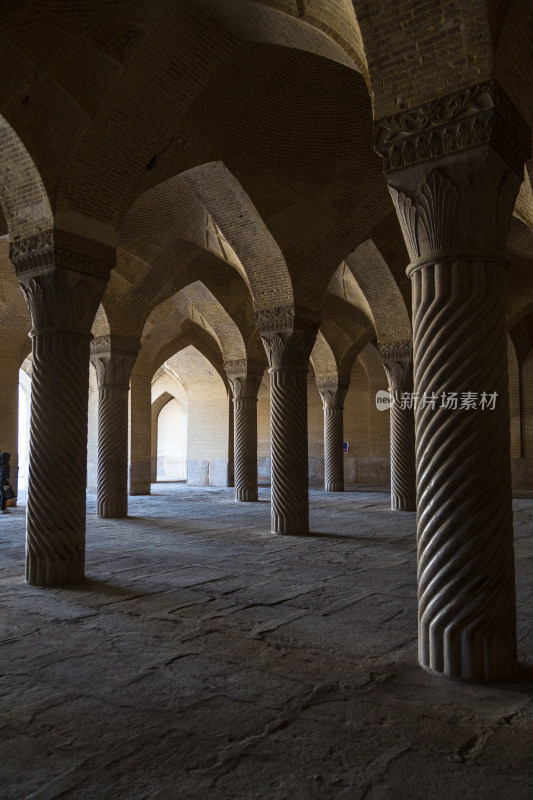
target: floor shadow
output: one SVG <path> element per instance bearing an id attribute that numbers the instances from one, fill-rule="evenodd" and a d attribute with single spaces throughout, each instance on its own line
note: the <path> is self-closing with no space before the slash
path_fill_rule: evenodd
<path id="1" fill-rule="evenodd" d="M 116 598 L 120 597 L 131 597 L 132 593 L 138 596 L 147 596 L 146 592 L 139 592 L 135 587 L 128 587 L 118 586 L 96 578 L 87 577 L 84 581 L 66 586 L 62 587 L 62 591 L 74 590 L 78 593 L 81 591 L 89 593 L 98 593 L 108 597 Z"/>
<path id="2" fill-rule="evenodd" d="M 507 681 L 494 684 L 504 689 L 508 689 L 511 691 L 529 695 L 533 695 L 533 666 L 529 664 L 519 664 L 513 676 Z"/>
<path id="3" fill-rule="evenodd" d="M 354 542 L 360 542 L 356 535 L 352 535 L 328 533 L 308 531 L 308 532 L 284 534 L 285 538 L 291 537 L 300 538 L 320 538 L 328 540 L 340 540 Z"/>
<path id="4" fill-rule="evenodd" d="M 381 538 L 374 536 L 362 536 L 357 532 L 350 534 L 341 534 L 313 531 L 308 532 L 284 534 L 282 538 L 300 538 L 323 539 L 333 541 L 346 541 L 358 546 L 382 546 L 390 548 L 396 547 L 407 553 L 411 552 L 416 552 L 416 547 L 413 543 L 411 536 L 404 534 L 400 537 L 388 536 Z"/>

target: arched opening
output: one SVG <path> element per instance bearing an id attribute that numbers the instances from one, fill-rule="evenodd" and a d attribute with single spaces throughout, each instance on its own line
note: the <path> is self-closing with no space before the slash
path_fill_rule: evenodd
<path id="1" fill-rule="evenodd" d="M 151 432 L 151 482 L 162 482 L 185 481 L 187 477 L 187 438 L 188 400 L 186 391 L 178 378 L 168 366 L 164 365 L 157 375 L 152 385 Z"/>
<path id="2" fill-rule="evenodd" d="M 187 409 L 177 398 L 171 398 L 159 412 L 157 420 L 157 454 L 156 481 L 181 481 L 187 479 Z"/>
<path id="3" fill-rule="evenodd" d="M 29 450 L 31 405 L 31 358 L 26 358 L 19 372 L 18 395 L 18 492 L 27 490 L 28 484 Z"/>
<path id="4" fill-rule="evenodd" d="M 199 486 L 228 486 L 231 472 L 229 401 L 227 389 L 219 373 L 202 353 L 191 344 L 166 360 L 156 374 L 152 383 L 152 443 L 151 460 L 152 480 L 187 480 L 187 484 Z"/>

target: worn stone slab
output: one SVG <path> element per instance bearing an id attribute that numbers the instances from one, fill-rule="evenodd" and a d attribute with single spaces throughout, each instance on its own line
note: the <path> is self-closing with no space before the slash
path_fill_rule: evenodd
<path id="1" fill-rule="evenodd" d="M 269 491 L 260 487 L 260 503 L 236 504 L 231 489 L 155 484 L 152 497 L 130 497 L 130 519 L 98 520 L 93 495 L 88 497 L 86 582 L 66 588 L 41 589 L 24 585 L 24 506 L 1 518 L 0 627 L 0 795 L 7 800 L 189 798 L 270 800 L 339 798 L 369 800 L 530 799 L 533 795 L 533 671 L 508 685 L 474 686 L 434 678 L 417 667 L 415 514 L 390 512 L 388 496 L 375 490 L 332 495 L 311 490 L 311 535 L 281 538 L 270 534 Z M 531 572 L 533 557 L 533 498 L 516 499 L 517 587 L 520 655 L 530 665 L 533 652 L 533 624 Z"/>

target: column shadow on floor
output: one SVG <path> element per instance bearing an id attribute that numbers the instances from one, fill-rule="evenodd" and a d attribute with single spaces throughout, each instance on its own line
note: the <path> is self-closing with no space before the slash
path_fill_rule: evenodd
<path id="1" fill-rule="evenodd" d="M 317 538 L 329 540 L 337 540 L 346 541 L 359 544 L 363 543 L 374 544 L 391 544 L 391 539 L 378 539 L 374 537 L 362 537 L 356 533 L 352 534 L 341 534 L 310 531 L 308 532 L 289 534 L 284 534 L 282 538 L 287 538 L 291 537 L 298 538 Z"/>
<path id="2" fill-rule="evenodd" d="M 496 684 L 499 688 L 506 689 L 513 692 L 518 692 L 522 694 L 533 695 L 533 665 L 527 663 L 523 663 L 518 665 L 516 672 L 510 680 Z"/>
<path id="3" fill-rule="evenodd" d="M 143 596 L 147 596 L 151 593 L 140 592 L 134 587 L 125 587 L 112 584 L 100 579 L 91 577 L 86 577 L 83 581 L 73 584 L 66 585 L 61 587 L 55 587 L 56 591 L 60 590 L 61 594 L 75 593 L 100 594 L 109 597 L 117 598 L 130 597 L 134 594 L 139 597 Z"/>

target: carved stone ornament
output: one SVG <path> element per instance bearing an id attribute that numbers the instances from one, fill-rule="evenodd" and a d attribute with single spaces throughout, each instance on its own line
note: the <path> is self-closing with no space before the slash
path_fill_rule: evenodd
<path id="1" fill-rule="evenodd" d="M 323 376 L 316 378 L 316 386 L 322 398 L 324 409 L 338 408 L 342 408 L 350 383 L 341 381 L 335 376 Z"/>
<path id="2" fill-rule="evenodd" d="M 256 312 L 255 320 L 261 336 L 269 362 L 270 369 L 277 369 L 287 367 L 299 367 L 303 369 L 307 369 L 309 358 L 315 342 L 320 323 L 320 318 L 316 313 L 303 311 L 296 313 L 293 305 L 269 309 L 264 309 Z"/>
<path id="3" fill-rule="evenodd" d="M 279 307 L 260 309 L 255 312 L 255 322 L 261 335 L 266 332 L 277 332 L 295 329 L 312 332 L 316 333 L 321 321 L 319 314 L 303 309 L 295 308 L 293 304 Z"/>
<path id="4" fill-rule="evenodd" d="M 224 369 L 227 375 L 232 391 L 234 400 L 256 400 L 261 383 L 265 367 L 263 362 L 250 359 L 239 359 L 224 362 Z"/>
<path id="5" fill-rule="evenodd" d="M 256 375 L 250 375 L 240 378 L 238 377 L 228 378 L 232 389 L 233 397 L 235 401 L 248 400 L 256 401 L 258 393 L 262 380 L 262 376 Z"/>
<path id="6" fill-rule="evenodd" d="M 114 249 L 106 245 L 66 232 L 55 229 L 47 229 L 23 238 L 15 238 L 10 244 L 10 259 L 14 265 L 18 277 L 28 274 L 32 276 L 56 267 L 107 280 L 116 260 Z"/>
<path id="7" fill-rule="evenodd" d="M 267 355 L 270 369 L 297 368 L 307 371 L 309 358 L 315 342 L 318 329 L 318 325 L 314 331 L 304 331 L 296 329 L 289 333 L 266 333 L 261 336 Z"/>
<path id="8" fill-rule="evenodd" d="M 15 238 L 10 244 L 10 259 L 14 266 L 17 274 L 31 270 L 36 270 L 54 266 L 55 251 L 54 250 L 54 233 L 53 229 L 47 229 L 23 238 Z"/>
<path id="9" fill-rule="evenodd" d="M 382 359 L 387 360 L 412 359 L 412 340 L 404 340 L 406 341 L 390 342 L 378 343 L 378 350 Z"/>
<path id="10" fill-rule="evenodd" d="M 293 327 L 295 316 L 294 306 L 290 304 L 291 305 L 270 308 L 260 309 L 255 312 L 255 321 L 260 333 L 268 331 L 274 331 L 288 329 Z"/>
<path id="11" fill-rule="evenodd" d="M 29 307 L 34 335 L 51 331 L 81 333 L 89 337 L 93 320 L 105 290 L 105 282 L 97 279 L 60 269 L 55 269 L 43 274 L 32 277 L 25 275 L 21 281 L 21 287 Z"/>
<path id="12" fill-rule="evenodd" d="M 111 335 L 98 337 L 91 342 L 91 359 L 96 371 L 98 388 L 113 387 L 128 389 L 130 377 L 140 346 L 139 341 L 133 337 L 128 337 Z"/>
<path id="13" fill-rule="evenodd" d="M 498 84 L 493 79 L 435 99 L 416 107 L 378 121 L 375 126 L 375 149 L 383 157 L 385 173 L 401 169 L 416 163 L 462 151 L 468 148 L 490 143 L 517 174 L 523 180 L 523 165 L 531 151 L 531 134 L 527 125 Z"/>
<path id="14" fill-rule="evenodd" d="M 126 336 L 112 334 L 99 336 L 94 338 L 91 344 L 91 356 L 95 356 L 108 353 L 117 354 L 128 356 L 136 356 L 140 348 L 140 342 L 136 337 Z"/>
<path id="15" fill-rule="evenodd" d="M 389 188 L 398 216 L 404 238 L 411 260 L 415 260 L 424 253 L 435 253 L 446 250 L 452 241 L 456 246 L 463 246 L 465 237 L 463 225 L 461 224 L 462 212 L 458 189 L 439 170 L 432 170 L 418 195 L 412 198 L 390 186 Z"/>
<path id="16" fill-rule="evenodd" d="M 224 369 L 230 380 L 234 377 L 243 377 L 247 375 L 247 371 L 248 359 L 236 359 L 234 360 L 224 361 L 223 365 Z"/>
<path id="17" fill-rule="evenodd" d="M 408 391 L 412 390 L 412 341 L 398 341 L 400 342 L 378 344 L 378 350 L 381 356 L 383 364 L 391 391 Z"/>

